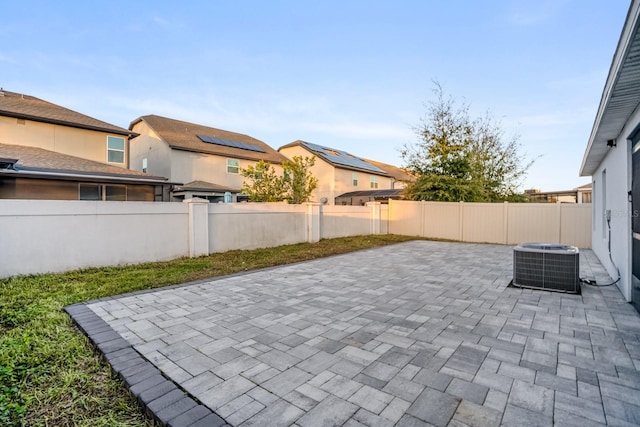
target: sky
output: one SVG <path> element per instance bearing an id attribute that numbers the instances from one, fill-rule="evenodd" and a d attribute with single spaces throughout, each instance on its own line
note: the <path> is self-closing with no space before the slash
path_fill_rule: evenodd
<path id="1" fill-rule="evenodd" d="M 245 134 L 263 141 L 275 149 L 298 139 L 349 152 L 359 156 L 403 167 L 400 148 L 418 142 L 415 132 L 434 97 L 435 81 L 454 99 L 468 104 L 473 117 L 489 113 L 501 126 L 506 138 L 519 137 L 521 155 L 534 162 L 521 186 L 549 191 L 570 189 L 591 181 L 589 177 L 579 177 L 579 170 L 630 0 L 337 0 L 255 0 L 119 1 L 22 1 L 4 1 L 0 23 L 0 88 L 34 96 L 124 128 L 140 116 L 154 114 Z"/>

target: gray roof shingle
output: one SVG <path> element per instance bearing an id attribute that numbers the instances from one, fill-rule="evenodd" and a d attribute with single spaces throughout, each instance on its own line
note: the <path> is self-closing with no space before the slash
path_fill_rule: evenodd
<path id="1" fill-rule="evenodd" d="M 122 135 L 131 135 L 132 133 L 128 130 L 82 114 L 77 112 L 32 96 L 12 92 L 0 89 L 0 115 L 4 116 L 62 125 L 79 128 L 100 131 Z"/>
<path id="2" fill-rule="evenodd" d="M 278 164 L 288 159 L 262 141 L 246 135 L 201 125 L 154 115 L 147 115 L 139 118 L 131 123 L 130 130 L 138 123 L 143 121 L 157 133 L 171 148 L 183 150 L 257 161 L 262 160 Z M 255 146 L 265 151 L 260 152 L 203 142 L 197 135 L 206 136 Z"/>

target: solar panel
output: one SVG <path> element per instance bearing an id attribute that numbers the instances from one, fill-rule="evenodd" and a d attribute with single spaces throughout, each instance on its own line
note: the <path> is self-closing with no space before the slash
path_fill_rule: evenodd
<path id="1" fill-rule="evenodd" d="M 325 147 L 320 146 L 312 143 L 304 142 L 303 144 L 309 149 L 317 153 L 328 161 L 333 163 L 364 170 L 366 170 L 377 173 L 387 175 L 385 171 L 365 161 L 346 152 Z"/>
<path id="2" fill-rule="evenodd" d="M 265 153 L 266 151 L 260 147 L 252 144 L 244 143 L 222 139 L 220 138 L 203 135 L 196 135 L 202 141 L 208 143 L 219 145 L 246 150 Z"/>

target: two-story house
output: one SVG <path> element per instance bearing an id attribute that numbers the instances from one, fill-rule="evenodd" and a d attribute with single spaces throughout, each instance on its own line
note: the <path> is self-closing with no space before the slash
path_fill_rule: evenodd
<path id="1" fill-rule="evenodd" d="M 311 200 L 332 205 L 344 199 L 352 200 L 350 193 L 369 193 L 360 199 L 368 201 L 376 199 L 374 193 L 381 193 L 385 199 L 399 194 L 404 186 L 403 182 L 410 179 L 409 174 L 393 166 L 360 158 L 347 152 L 303 141 L 298 140 L 279 148 L 279 152 L 288 157 L 299 156 L 305 157 L 316 156 L 315 165 L 311 168 L 311 172 L 318 180 L 318 186 L 312 195 Z"/>
<path id="2" fill-rule="evenodd" d="M 173 188 L 172 195 L 174 201 L 194 197 L 205 198 L 213 202 L 223 201 L 226 193 L 236 202 L 244 181 L 241 170 L 262 160 L 272 163 L 278 174 L 282 173 L 281 163 L 287 159 L 264 142 L 246 135 L 155 115 L 147 115 L 132 121 L 129 130 L 137 135 L 131 140 L 131 167 L 139 171 L 166 177 L 171 181 L 185 183 Z"/>
<path id="3" fill-rule="evenodd" d="M 35 97 L 0 89 L 0 198 L 34 199 L 150 201 L 167 199 L 169 185 L 164 178 L 140 173 L 127 169 L 130 131 Z"/>

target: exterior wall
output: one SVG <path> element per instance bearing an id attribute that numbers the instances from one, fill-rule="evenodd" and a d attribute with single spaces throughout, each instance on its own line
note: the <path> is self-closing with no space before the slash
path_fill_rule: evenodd
<path id="1" fill-rule="evenodd" d="M 155 186 L 153 185 L 92 182 L 88 180 L 78 181 L 25 178 L 0 177 L 0 199 L 19 199 L 42 200 L 80 200 L 80 185 L 85 184 L 102 186 L 103 190 L 103 197 L 105 197 L 105 187 L 116 187 L 125 188 L 127 201 L 155 201 Z"/>
<path id="2" fill-rule="evenodd" d="M 352 206 L 330 205 L 322 207 L 321 234 L 323 238 L 331 238 L 348 236 L 365 235 L 370 234 L 371 230 L 371 209 L 366 206 Z"/>
<path id="3" fill-rule="evenodd" d="M 200 180 L 236 189 L 240 189 L 245 179 L 240 173 L 236 174 L 227 172 L 227 159 L 238 160 L 240 169 L 246 168 L 250 165 L 256 165 L 256 161 L 247 160 L 178 150 L 172 150 L 170 157 L 172 174 L 171 179 L 173 181 L 184 183 Z M 282 166 L 277 164 L 272 164 L 277 174 L 282 175 L 283 171 Z"/>
<path id="4" fill-rule="evenodd" d="M 606 210 L 611 210 L 611 258 L 620 272 L 620 280 L 618 287 L 627 300 L 631 300 L 632 266 L 631 257 L 631 223 L 632 215 L 637 214 L 632 212 L 627 193 L 631 188 L 631 142 L 626 139 L 640 123 L 640 111 L 636 111 L 620 133 L 622 137 L 617 139 L 617 146 L 611 148 L 592 176 L 594 184 L 593 193 L 593 218 L 592 231 L 593 249 L 611 277 L 617 277 L 616 269 L 609 259 L 609 236 L 605 214 Z M 603 171 L 606 171 L 605 183 L 603 183 Z"/>
<path id="5" fill-rule="evenodd" d="M 130 168 L 137 171 L 143 171 L 143 159 L 147 158 L 147 173 L 156 176 L 161 176 L 167 178 L 171 181 L 178 182 L 172 178 L 171 159 L 171 149 L 168 144 L 161 139 L 144 121 L 140 121 L 133 127 L 132 131 L 140 135 L 131 140 L 130 145 Z"/>
<path id="6" fill-rule="evenodd" d="M 188 247 L 188 216 L 186 204 L 142 202 L 39 201 L 35 200 L 0 200 L 0 225 L 3 241 L 12 242 L 10 247 L 5 245 L 0 251 L 0 277 L 22 274 L 34 274 L 48 272 L 59 272 L 74 269 L 167 260 L 186 256 Z"/>
<path id="7" fill-rule="evenodd" d="M 125 163 L 110 163 L 109 164 L 126 168 L 128 164 L 127 150 L 128 138 L 125 136 L 104 132 L 81 129 L 70 127 L 27 120 L 20 121 L 15 118 L 0 116 L 0 143 L 7 144 L 37 147 L 51 151 L 83 158 L 104 163 L 107 163 L 107 136 L 113 136 L 125 139 Z"/>
<path id="8" fill-rule="evenodd" d="M 389 205 L 371 203 L 364 207 L 344 206 L 320 206 L 314 203 L 299 205 L 253 203 L 233 204 L 211 204 L 199 199 L 192 199 L 182 203 L 59 201 L 20 200 L 0 200 L 0 227 L 4 240 L 12 243 L 0 250 L 0 277 L 63 271 L 80 268 L 159 261 L 188 256 L 198 256 L 235 249 L 250 249 L 304 242 L 315 242 L 322 238 L 389 233 L 457 240 L 513 244 L 528 241 L 550 241 L 586 247 L 580 240 L 589 240 L 590 207 L 586 205 L 479 204 L 390 201 Z M 531 217 L 542 217 L 559 226 L 557 237 L 539 233 L 540 227 L 529 228 Z M 515 241 L 509 235 L 514 233 L 523 241 Z M 504 236 L 507 229 L 504 242 L 496 236 Z"/>
<path id="9" fill-rule="evenodd" d="M 191 199 L 181 203 L 59 201 L 20 200 L 0 200 L 0 227 L 4 239 L 13 243 L 0 250 L 0 277 L 22 274 L 34 274 L 64 271 L 81 268 L 159 261 L 237 249 L 253 249 L 305 242 L 315 242 L 328 236 L 321 236 L 322 211 L 320 204 L 310 203 L 299 205 L 252 203 L 230 204 L 211 204 L 201 199 Z M 325 231 L 332 237 L 379 233 L 386 228 L 381 225 L 374 227 L 373 220 L 378 224 L 386 221 L 380 214 L 380 204 L 376 212 L 373 207 L 361 207 L 334 211 Z"/>
<path id="10" fill-rule="evenodd" d="M 539 204 L 526 203 L 520 204 L 498 203 L 420 202 L 390 200 L 388 210 L 388 232 L 392 234 L 413 235 L 422 237 L 470 242 L 507 244 L 512 245 L 528 242 L 538 242 L 561 243 L 584 248 L 592 247 L 588 225 L 591 221 L 591 206 L 587 204 L 582 205 L 552 204 L 543 203 Z"/>
<path id="11" fill-rule="evenodd" d="M 243 203 L 239 204 L 210 204 L 208 216 L 209 220 L 209 253 L 221 252 L 236 249 L 253 249 L 298 243 L 306 241 L 305 225 L 307 205 L 268 204 L 256 203 Z"/>
<path id="12" fill-rule="evenodd" d="M 240 189 L 244 181 L 244 177 L 240 173 L 236 174 L 227 173 L 227 158 L 238 160 L 241 169 L 258 163 L 254 161 L 222 156 L 171 149 L 168 144 L 157 135 L 144 121 L 139 121 L 132 130 L 140 135 L 131 141 L 131 168 L 142 172 L 142 159 L 147 158 L 147 173 L 168 178 L 172 182 L 184 184 L 198 180 L 214 183 L 226 187 Z M 282 165 L 273 164 L 277 174 L 282 174 Z"/>

